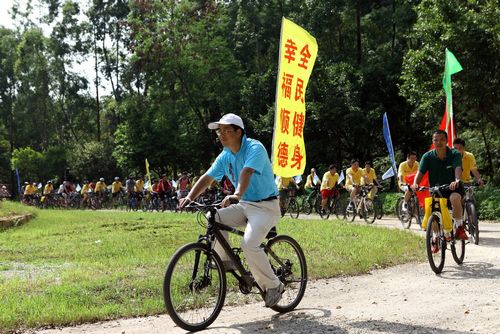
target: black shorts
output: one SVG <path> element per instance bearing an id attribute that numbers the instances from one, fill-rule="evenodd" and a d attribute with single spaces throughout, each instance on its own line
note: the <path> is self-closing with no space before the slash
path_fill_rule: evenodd
<path id="1" fill-rule="evenodd" d="M 446 198 L 449 199 L 449 198 L 452 193 L 456 193 L 460 194 L 462 198 L 463 198 L 465 194 L 465 190 L 463 185 L 462 182 L 460 182 L 459 187 L 454 190 L 446 189 L 440 191 L 441 195 L 440 197 L 438 193 L 438 197 Z"/>

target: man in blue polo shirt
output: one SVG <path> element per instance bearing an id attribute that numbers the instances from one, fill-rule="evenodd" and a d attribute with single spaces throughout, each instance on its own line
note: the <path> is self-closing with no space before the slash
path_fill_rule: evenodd
<path id="1" fill-rule="evenodd" d="M 453 216 L 455 220 L 456 232 L 457 239 L 467 240 L 468 238 L 463 226 L 462 215 L 463 214 L 461 201 L 464 194 L 464 189 L 460 180 L 462 172 L 461 164 L 462 160 L 460 152 L 447 146 L 447 133 L 442 130 L 436 130 L 433 134 L 432 139 L 435 149 L 427 152 L 422 157 L 412 188 L 413 190 L 417 190 L 420 182 L 424 174 L 429 171 L 429 183 L 431 187 L 441 185 L 449 185 L 449 189 L 441 191 L 443 198 L 448 198 L 452 205 L 453 212 Z"/>
<path id="2" fill-rule="evenodd" d="M 268 233 L 277 223 L 280 217 L 279 203 L 277 198 L 278 190 L 275 184 L 272 168 L 266 149 L 259 141 L 246 137 L 242 119 L 236 115 L 231 113 L 225 115 L 217 122 L 213 122 L 208 125 L 209 129 L 216 130 L 219 139 L 224 148 L 208 171 L 198 180 L 186 197 L 181 200 L 179 206 L 182 208 L 197 198 L 214 180 L 220 181 L 225 175 L 235 186 L 234 194 L 226 196 L 222 202 L 223 209 L 218 210 L 217 221 L 230 226 L 239 227 L 246 226 L 241 246 L 250 270 L 256 281 L 262 289 L 266 291 L 265 298 L 266 307 L 271 307 L 277 304 L 281 298 L 284 286 L 273 272 L 267 257 L 260 245 Z M 220 246 L 216 245 L 215 249 L 225 263 L 229 266 L 228 258 Z"/>

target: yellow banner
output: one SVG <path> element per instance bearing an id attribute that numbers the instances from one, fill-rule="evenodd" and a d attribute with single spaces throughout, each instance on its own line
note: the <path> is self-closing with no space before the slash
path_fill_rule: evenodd
<path id="1" fill-rule="evenodd" d="M 315 38 L 302 28 L 291 21 L 283 17 L 281 29 L 279 67 L 276 92 L 276 105 L 273 140 L 272 160 L 274 174 L 284 177 L 290 177 L 303 174 L 306 163 L 306 156 L 303 132 L 305 121 L 305 94 L 307 85 L 317 56 L 318 48 Z"/>

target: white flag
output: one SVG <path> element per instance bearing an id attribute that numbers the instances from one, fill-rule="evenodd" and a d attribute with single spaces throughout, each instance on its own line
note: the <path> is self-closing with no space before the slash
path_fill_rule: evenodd
<path id="1" fill-rule="evenodd" d="M 395 176 L 394 170 L 392 166 L 383 174 L 382 179 L 383 180 L 387 179 L 391 177 Z"/>
<path id="2" fill-rule="evenodd" d="M 296 183 L 296 184 L 300 184 L 300 183 L 302 180 L 302 175 L 298 175 L 294 177 L 293 178 Z"/>
<path id="3" fill-rule="evenodd" d="M 338 183 L 340 184 L 345 178 L 345 176 L 343 170 L 342 170 L 340 175 L 339 178 Z"/>

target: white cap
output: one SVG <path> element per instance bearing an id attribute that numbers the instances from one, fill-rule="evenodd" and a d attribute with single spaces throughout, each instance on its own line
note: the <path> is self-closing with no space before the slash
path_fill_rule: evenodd
<path id="1" fill-rule="evenodd" d="M 230 113 L 225 115 L 217 122 L 212 122 L 208 124 L 208 128 L 212 130 L 218 129 L 220 124 L 227 125 L 234 125 L 238 126 L 243 129 L 244 129 L 244 125 L 242 119 L 238 116 L 232 113 Z"/>

